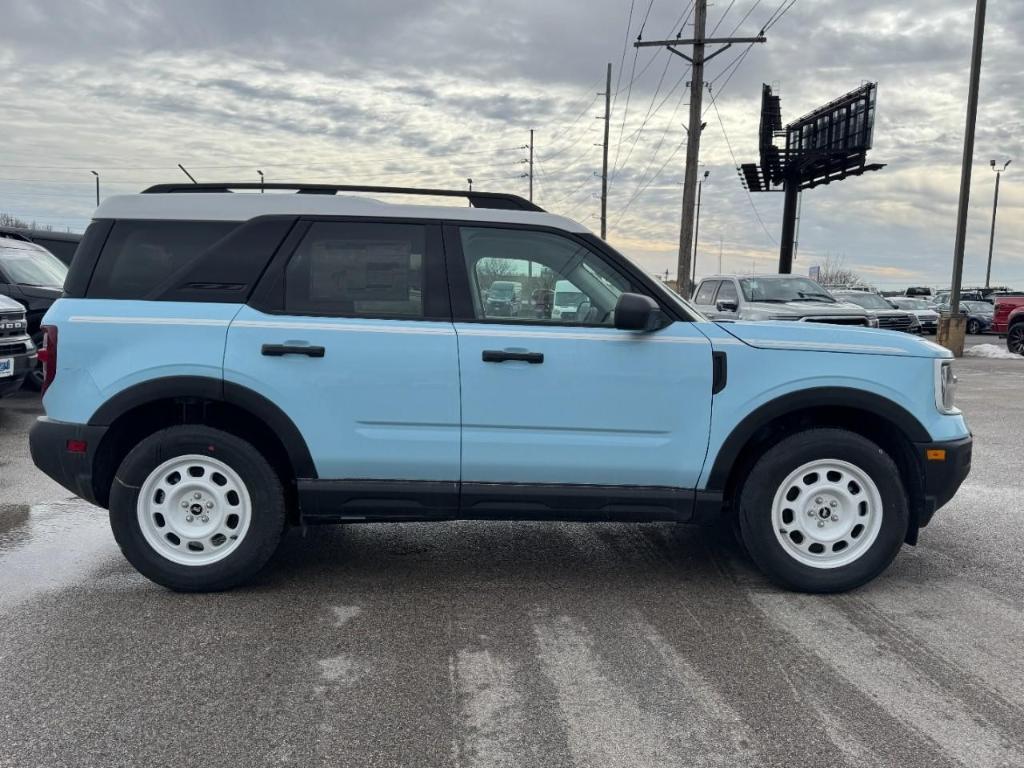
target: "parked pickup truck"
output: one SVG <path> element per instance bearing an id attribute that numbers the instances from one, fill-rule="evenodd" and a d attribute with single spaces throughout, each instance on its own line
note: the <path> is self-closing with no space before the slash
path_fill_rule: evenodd
<path id="1" fill-rule="evenodd" d="M 1014 353 L 1024 355 L 1024 295 L 999 297 L 996 301 L 991 331 L 1007 338 L 1007 349 Z"/>

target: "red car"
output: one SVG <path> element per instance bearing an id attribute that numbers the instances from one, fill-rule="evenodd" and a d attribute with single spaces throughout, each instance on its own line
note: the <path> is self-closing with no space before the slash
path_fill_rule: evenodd
<path id="1" fill-rule="evenodd" d="M 1001 296 L 996 299 L 992 328 L 993 332 L 1006 337 L 1008 350 L 1017 354 L 1024 355 L 1024 295 L 1020 296 Z"/>

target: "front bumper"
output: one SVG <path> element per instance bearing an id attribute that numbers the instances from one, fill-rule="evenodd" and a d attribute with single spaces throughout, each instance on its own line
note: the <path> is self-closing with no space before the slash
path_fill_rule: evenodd
<path id="1" fill-rule="evenodd" d="M 30 354 L 21 354 L 13 356 L 13 375 L 8 377 L 0 378 L 0 397 L 13 393 L 20 390 L 26 377 L 36 364 L 37 356 L 34 351 Z M 0 355 L 6 357 L 9 355 Z"/>
<path id="2" fill-rule="evenodd" d="M 972 456 L 973 436 L 968 436 L 957 440 L 915 444 L 919 464 L 922 471 L 924 502 L 919 515 L 919 526 L 924 527 L 929 523 L 935 512 L 951 500 L 970 472 Z"/>
<path id="3" fill-rule="evenodd" d="M 30 453 L 35 465 L 47 475 L 68 490 L 93 504 L 98 503 L 93 483 L 93 471 L 96 452 L 108 427 L 61 422 L 40 417 L 30 431 L 29 439 Z M 84 452 L 71 452 L 68 446 L 69 441 L 83 441 L 86 446 Z"/>

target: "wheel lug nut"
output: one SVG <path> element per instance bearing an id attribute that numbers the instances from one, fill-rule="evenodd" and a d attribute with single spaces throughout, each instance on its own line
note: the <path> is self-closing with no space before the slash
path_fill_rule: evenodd
<path id="1" fill-rule="evenodd" d="M 204 514 L 201 517 L 201 521 L 206 524 L 209 520 L 209 519 L 208 515 Z"/>
<path id="2" fill-rule="evenodd" d="M 212 501 L 207 501 L 206 504 L 207 509 L 212 509 L 214 505 Z"/>
<path id="3" fill-rule="evenodd" d="M 816 497 L 815 499 L 815 503 L 817 504 L 821 504 L 823 501 L 824 500 L 820 497 Z"/>
<path id="4" fill-rule="evenodd" d="M 199 499 L 201 498 L 201 494 L 200 492 L 196 492 L 193 494 L 193 498 L 198 500 Z"/>
<path id="5" fill-rule="evenodd" d="M 823 520 L 819 520 L 818 523 L 818 527 L 824 527 L 825 523 L 825 521 Z"/>
<path id="6" fill-rule="evenodd" d="M 832 508 L 836 508 L 838 506 L 838 502 L 836 500 L 832 500 L 831 502 L 830 500 L 830 505 Z"/>
<path id="7" fill-rule="evenodd" d="M 189 506 L 187 501 L 185 500 L 184 499 L 181 503 L 181 507 L 183 508 L 187 508 Z"/>
<path id="8" fill-rule="evenodd" d="M 839 516 L 835 514 L 833 514 L 831 518 L 831 519 L 833 522 L 837 522 L 839 520 Z"/>
<path id="9" fill-rule="evenodd" d="M 808 509 L 807 511 L 807 515 L 810 517 L 814 517 L 816 515 L 815 514 L 814 510 Z"/>
<path id="10" fill-rule="evenodd" d="M 186 522 L 192 522 L 194 518 L 193 517 L 191 514 L 187 514 L 189 515 L 186 515 Z"/>

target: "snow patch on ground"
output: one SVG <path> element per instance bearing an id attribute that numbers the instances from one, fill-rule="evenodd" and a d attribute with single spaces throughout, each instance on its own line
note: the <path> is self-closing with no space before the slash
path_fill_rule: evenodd
<path id="1" fill-rule="evenodd" d="M 1012 353 L 1004 347 L 994 344 L 985 343 L 966 348 L 964 351 L 964 357 L 976 357 L 994 359 L 1007 359 L 1024 360 L 1024 356 Z"/>

